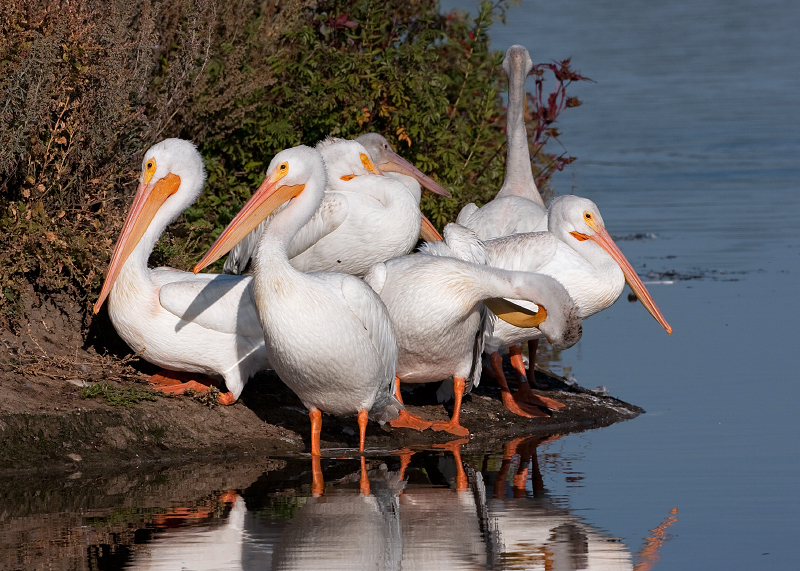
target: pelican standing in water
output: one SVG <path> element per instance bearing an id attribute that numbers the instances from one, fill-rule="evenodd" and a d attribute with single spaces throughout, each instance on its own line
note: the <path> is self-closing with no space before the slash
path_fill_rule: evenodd
<path id="1" fill-rule="evenodd" d="M 548 231 L 513 235 L 484 241 L 490 266 L 516 271 L 535 272 L 555 278 L 563 285 L 577 306 L 582 320 L 609 307 L 618 299 L 626 282 L 647 310 L 670 335 L 672 330 L 633 268 L 608 234 L 597 206 L 589 199 L 568 195 L 555 198 L 548 211 Z M 522 341 L 545 336 L 542 330 L 515 328 L 499 321 L 486 345 L 487 352 L 493 353 L 500 348 L 516 345 Z M 492 356 L 493 373 L 505 394 L 508 389 L 498 354 Z M 530 356 L 528 379 L 532 376 L 535 355 L 534 351 Z M 516 398 L 524 402 L 529 400 L 529 394 L 517 392 Z M 525 371 L 520 359 L 515 367 L 524 377 Z M 522 383 L 526 390 L 533 395 L 526 383 Z"/>
<path id="2" fill-rule="evenodd" d="M 267 355 L 273 368 L 310 411 L 312 455 L 320 456 L 321 411 L 342 415 L 358 414 L 360 433 L 360 451 L 364 449 L 365 432 L 368 416 L 382 423 L 396 418 L 402 406 L 394 397 L 394 374 L 397 362 L 397 344 L 389 316 L 380 297 L 361 280 L 351 275 L 328 272 L 303 273 L 292 266 L 287 253 L 292 239 L 313 216 L 323 199 L 326 183 L 325 165 L 319 151 L 304 145 L 279 152 L 270 163 L 265 180 L 194 269 L 198 271 L 217 260 L 283 203 L 288 202 L 274 217 L 262 234 L 254 258 L 254 296 L 266 342 Z"/>
<path id="3" fill-rule="evenodd" d="M 292 266 L 302 271 L 331 271 L 363 276 L 372 264 L 410 252 L 422 234 L 425 239 L 441 239 L 440 235 L 419 210 L 420 184 L 414 179 L 402 181 L 385 175 L 374 163 L 367 150 L 359 141 L 329 138 L 317 144 L 316 148 L 322 154 L 328 173 L 328 186 L 321 205 L 313 216 L 292 240 L 287 251 Z M 258 242 L 258 238 L 270 221 L 266 220 L 233 248 L 224 265 L 225 272 L 239 274 L 245 270 Z M 401 170 L 403 180 L 413 176 L 439 194 L 450 196 L 447 191 L 397 155 L 391 157 L 387 151 L 381 157 L 387 167 Z M 367 140 L 374 147 L 374 141 Z"/>
<path id="4" fill-rule="evenodd" d="M 461 399 L 480 379 L 482 346 L 488 317 L 484 303 L 500 318 L 524 327 L 538 327 L 558 347 L 570 347 L 580 338 L 581 322 L 577 309 L 564 288 L 550 277 L 524 272 L 511 272 L 467 262 L 454 258 L 417 254 L 395 258 L 374 265 L 364 279 L 378 292 L 385 303 L 394 324 L 399 348 L 396 383 L 426 383 L 453 377 L 455 398 L 454 413 L 449 421 L 438 421 L 431 426 L 435 430 L 444 430 L 458 436 L 465 436 L 470 433 L 459 421 Z M 392 425 L 423 429 L 426 423 L 404 411 Z M 502 299 L 504 297 L 527 300 L 538 305 L 538 312 L 533 314 Z M 399 385 L 396 394 L 399 401 Z"/>
<path id="5" fill-rule="evenodd" d="M 105 282 L 92 311 L 97 314 L 107 296 L 109 316 L 120 337 L 144 359 L 167 370 L 150 380 L 187 378 L 173 372 L 196 373 L 224 378 L 228 392 L 219 394 L 220 404 L 233 404 L 238 398 L 247 380 L 258 371 L 269 367 L 262 329 L 256 317 L 252 288 L 252 278 L 209 274 L 200 276 L 166 267 L 148 269 L 148 258 L 164 229 L 197 198 L 204 184 L 205 173 L 201 157 L 193 144 L 182 139 L 167 139 L 151 147 L 145 154 L 138 188 L 112 255 Z M 197 381 L 161 387 L 165 392 L 182 393 L 188 388 L 206 392 L 210 387 Z"/>
<path id="6" fill-rule="evenodd" d="M 532 171 L 524 115 L 526 93 L 525 80 L 533 65 L 528 52 L 523 46 L 514 45 L 507 50 L 503 63 L 503 68 L 509 79 L 509 89 L 507 113 L 507 150 L 506 171 L 503 185 L 494 199 L 479 209 L 473 202 L 464 206 L 459 214 L 458 223 L 475 231 L 482 240 L 516 233 L 546 230 L 547 214 L 544 202 L 536 186 Z"/>

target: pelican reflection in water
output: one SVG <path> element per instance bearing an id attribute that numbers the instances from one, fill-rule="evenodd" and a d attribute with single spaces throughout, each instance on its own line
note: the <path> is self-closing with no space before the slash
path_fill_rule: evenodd
<path id="1" fill-rule="evenodd" d="M 155 527 L 159 529 L 151 541 L 135 545 L 127 568 L 139 570 L 178 569 L 369 570 L 417 570 L 554 569 L 573 570 L 624 569 L 643 571 L 652 568 L 669 527 L 678 519 L 675 511 L 650 533 L 636 558 L 621 540 L 602 532 L 546 496 L 537 462 L 537 447 L 546 442 L 542 437 L 519 438 L 507 444 L 502 455 L 485 455 L 480 471 L 461 461 L 459 450 L 465 440 L 457 440 L 438 451 L 423 451 L 401 458 L 399 471 L 390 470 L 387 465 L 397 467 L 397 458 L 372 459 L 370 470 L 348 468 L 349 460 L 327 460 L 326 468 L 335 472 L 319 497 L 309 497 L 307 486 L 276 473 L 272 478 L 287 487 L 276 491 L 254 484 L 241 492 L 226 491 L 210 509 L 174 508 L 168 514 L 155 516 Z M 176 517 L 191 525 L 174 527 Z"/>

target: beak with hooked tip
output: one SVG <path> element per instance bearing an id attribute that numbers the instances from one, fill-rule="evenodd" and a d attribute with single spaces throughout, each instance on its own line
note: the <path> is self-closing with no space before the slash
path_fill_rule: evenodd
<path id="1" fill-rule="evenodd" d="M 626 282 L 647 310 L 670 335 L 672 333 L 672 329 L 655 303 L 652 297 L 631 265 L 616 245 L 606 230 L 602 226 L 595 224 L 588 224 L 596 234 L 588 235 L 577 232 L 570 232 L 575 238 L 582 241 L 589 239 L 596 243 L 611 256 L 621 269 L 625 277 Z"/>
<path id="2" fill-rule="evenodd" d="M 389 153 L 392 159 L 377 166 L 384 172 L 395 172 L 415 178 L 422 186 L 435 193 L 447 197 L 451 197 L 450 193 L 408 161 L 392 151 L 385 151 Z"/>

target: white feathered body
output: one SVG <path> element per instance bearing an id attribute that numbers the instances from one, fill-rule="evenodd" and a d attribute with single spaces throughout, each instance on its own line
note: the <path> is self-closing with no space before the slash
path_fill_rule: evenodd
<path id="1" fill-rule="evenodd" d="M 264 336 L 255 313 L 255 304 L 252 294 L 252 279 L 248 277 L 206 274 L 199 276 L 170 268 L 148 269 L 147 262 L 155 243 L 168 224 L 193 202 L 203 185 L 204 173 L 201 158 L 191 142 L 168 138 L 147 151 L 145 162 L 154 156 L 159 164 L 155 179 L 171 173 L 180 176 L 180 187 L 159 209 L 123 265 L 108 296 L 108 310 L 111 321 L 122 339 L 147 361 L 169 370 L 200 373 L 224 378 L 228 389 L 237 399 L 249 377 L 258 371 L 269 367 L 264 344 Z"/>
<path id="2" fill-rule="evenodd" d="M 547 213 L 543 206 L 524 197 L 512 195 L 495 198 L 479 209 L 474 203 L 467 204 L 459 214 L 457 222 L 462 225 L 474 231 L 483 240 L 520 233 L 542 231 L 547 229 Z"/>
<path id="3" fill-rule="evenodd" d="M 474 287 L 473 265 L 453 259 L 430 257 L 419 254 L 392 259 L 383 264 L 376 264 L 365 277 L 365 281 L 380 293 L 394 324 L 399 349 L 397 375 L 404 383 L 423 383 L 437 381 L 453 376 L 480 379 L 480 362 L 475 375 L 474 345 L 480 341 L 481 312 L 484 308 L 479 287 Z"/>
<path id="4" fill-rule="evenodd" d="M 290 263 L 297 269 L 303 271 L 331 271 L 363 276 L 372 264 L 410 252 L 418 241 L 421 223 L 421 216 L 418 204 L 406 186 L 388 176 L 362 175 L 348 183 L 365 185 L 369 183 L 380 185 L 372 195 L 356 192 L 327 192 L 326 196 L 336 194 L 338 208 L 346 211 L 346 217 L 335 230 L 325 235 L 308 248 L 292 257 Z M 317 218 L 327 215 L 325 208 L 331 202 L 325 199 L 320 208 L 307 226 L 317 223 Z"/>
<path id="5" fill-rule="evenodd" d="M 517 272 L 508 272 L 452 258 L 418 254 L 393 259 L 373 267 L 364 279 L 382 296 L 394 324 L 399 348 L 397 375 L 405 383 L 421 383 L 440 380 L 452 376 L 465 377 L 468 390 L 480 380 L 480 355 L 483 350 L 483 340 L 491 330 L 492 317 L 482 302 L 494 297 L 521 297 L 534 301 L 548 301 L 549 318 L 545 323 L 551 338 L 561 345 L 570 346 L 579 340 L 581 329 L 576 309 L 563 287 L 550 278 Z"/>
<path id="6" fill-rule="evenodd" d="M 259 276 L 255 290 L 259 305 L 259 314 L 268 344 L 267 353 L 273 368 L 309 409 L 315 408 L 337 415 L 352 415 L 361 410 L 381 410 L 387 405 L 394 390 L 394 371 L 397 358 L 397 344 L 382 302 L 378 295 L 359 279 L 348 275 L 322 272 L 305 274 L 294 271 L 291 284 L 282 279 L 282 272 L 273 265 Z"/>

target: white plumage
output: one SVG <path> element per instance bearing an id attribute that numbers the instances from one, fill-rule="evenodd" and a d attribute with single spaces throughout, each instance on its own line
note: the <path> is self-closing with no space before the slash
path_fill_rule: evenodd
<path id="1" fill-rule="evenodd" d="M 199 276 L 170 268 L 148 269 L 147 262 L 152 249 L 165 228 L 196 199 L 206 179 L 202 159 L 192 143 L 178 139 L 167 139 L 153 146 L 145 153 L 139 187 L 112 256 L 106 280 L 94 310 L 97 314 L 107 295 L 110 318 L 121 338 L 135 351 L 148 361 L 169 370 L 205 374 L 224 378 L 229 393 L 221 395 L 220 401 L 228 405 L 236 401 L 249 377 L 259 370 L 268 368 L 263 332 L 256 318 L 251 277 L 212 275 Z"/>
<path id="2" fill-rule="evenodd" d="M 292 266 L 302 271 L 331 271 L 363 276 L 373 263 L 410 252 L 419 239 L 423 217 L 419 209 L 420 184 L 413 178 L 402 175 L 403 181 L 387 176 L 376 167 L 366 149 L 357 141 L 329 138 L 317 144 L 316 148 L 322 154 L 328 173 L 327 190 L 319 207 L 311 218 L 290 241 L 288 253 Z M 263 229 L 271 222 L 267 219 L 233 249 L 225 264 L 225 272 L 242 273 L 248 264 Z M 422 178 L 430 180 L 408 163 Z M 428 221 L 425 228 L 433 228 Z"/>
<path id="3" fill-rule="evenodd" d="M 418 383 L 437 381 L 450 377 L 454 378 L 456 403 L 453 418 L 448 422 L 435 423 L 433 428 L 464 436 L 469 432 L 457 422 L 461 395 L 480 380 L 480 359 L 485 331 L 489 325 L 484 304 L 503 297 L 529 300 L 546 308 L 546 318 L 539 326 L 558 347 L 569 347 L 580 338 L 581 327 L 577 309 L 562 286 L 549 277 L 524 272 L 511 272 L 474 264 L 453 258 L 416 254 L 392 259 L 372 267 L 364 279 L 378 292 L 385 303 L 394 324 L 399 348 L 397 375 L 401 382 Z"/>
<path id="4" fill-rule="evenodd" d="M 532 172 L 524 116 L 524 110 L 526 94 L 525 80 L 533 65 L 527 50 L 523 46 L 514 45 L 507 50 L 503 63 L 503 68 L 509 79 L 509 90 L 507 114 L 507 158 L 504 184 L 494 199 L 479 209 L 473 202 L 464 206 L 459 214 L 457 222 L 475 231 L 481 239 L 485 239 L 518 233 L 545 230 L 547 226 L 547 214 L 543 200 L 536 186 Z"/>
<path id="5" fill-rule="evenodd" d="M 389 316 L 380 298 L 362 280 L 350 275 L 325 272 L 304 273 L 292 267 L 287 256 L 290 241 L 314 214 L 323 198 L 326 181 L 325 166 L 320 152 L 304 145 L 279 152 L 270 163 L 265 181 L 230 224 L 196 267 L 196 271 L 215 261 L 280 205 L 289 200 L 262 234 L 254 259 L 254 295 L 271 365 L 281 378 L 299 397 L 310 411 L 312 423 L 312 454 L 319 454 L 320 411 L 341 415 L 359 414 L 362 451 L 367 412 L 376 420 L 385 421 L 396 417 L 401 406 L 393 397 L 397 347 Z"/>

